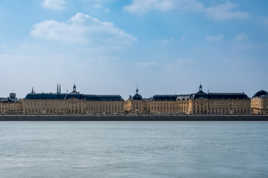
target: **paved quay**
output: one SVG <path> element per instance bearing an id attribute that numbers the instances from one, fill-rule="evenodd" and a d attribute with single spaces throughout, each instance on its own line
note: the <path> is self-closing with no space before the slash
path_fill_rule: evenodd
<path id="1" fill-rule="evenodd" d="M 268 121 L 268 115 L 263 116 L 249 115 L 239 115 L 241 116 L 233 115 L 160 115 L 116 115 L 118 116 L 92 115 L 1 115 L 0 117 L 0 121 Z"/>

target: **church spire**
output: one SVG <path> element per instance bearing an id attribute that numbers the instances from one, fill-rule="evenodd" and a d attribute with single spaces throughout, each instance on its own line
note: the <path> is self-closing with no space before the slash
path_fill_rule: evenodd
<path id="1" fill-rule="evenodd" d="M 32 87 L 32 89 L 31 94 L 35 94 L 34 87 Z"/>
<path id="2" fill-rule="evenodd" d="M 73 88 L 73 89 L 72 93 L 77 94 L 78 93 L 76 85 L 74 83 Z"/>
<path id="3" fill-rule="evenodd" d="M 202 84 L 200 84 L 199 89 L 199 91 L 203 91 L 203 87 Z"/>
<path id="4" fill-rule="evenodd" d="M 139 92 L 139 89 L 137 87 L 136 89 L 136 94 L 140 93 Z"/>

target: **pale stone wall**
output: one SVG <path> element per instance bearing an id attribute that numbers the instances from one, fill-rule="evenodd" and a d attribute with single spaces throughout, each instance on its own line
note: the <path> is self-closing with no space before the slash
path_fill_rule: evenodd
<path id="1" fill-rule="evenodd" d="M 179 103 L 176 101 L 150 101 L 149 104 L 148 103 L 150 113 L 177 113 L 181 112 L 179 110 Z"/>
<path id="2" fill-rule="evenodd" d="M 0 114 L 19 114 L 23 113 L 28 115 L 35 114 L 46 114 L 50 115 L 57 114 L 61 115 L 62 114 L 109 114 L 122 113 L 124 112 L 146 114 L 146 113 L 159 114 L 214 114 L 223 115 L 234 114 L 241 115 L 250 114 L 250 107 L 253 114 L 268 114 L 268 98 L 253 98 L 250 103 L 250 99 L 207 99 L 202 98 L 198 99 L 194 99 L 171 101 L 138 100 L 117 101 L 91 101 L 75 99 L 56 99 L 52 100 L 44 99 L 26 99 L 15 102 L 0 102 Z"/>
<path id="3" fill-rule="evenodd" d="M 142 114 L 149 113 L 149 102 L 146 100 L 135 100 L 129 99 L 125 102 L 124 106 L 124 110 L 128 113 L 135 113 Z"/>
<path id="4" fill-rule="evenodd" d="M 208 99 L 195 99 L 197 100 L 191 99 L 192 101 L 192 114 L 208 114 Z"/>
<path id="5" fill-rule="evenodd" d="M 142 101 L 134 101 L 128 100 L 125 104 L 125 108 L 127 112 L 138 113 L 145 113 L 146 110 L 147 113 L 158 114 L 200 114 L 231 115 L 231 114 L 238 115 L 243 115 L 250 114 L 250 100 L 248 99 L 192 99 L 187 100 L 167 101 L 155 101 L 151 100 L 146 102 Z"/>
<path id="6" fill-rule="evenodd" d="M 22 112 L 22 102 L 20 101 L 16 102 L 0 102 L 0 114 L 21 114 Z"/>
<path id="7" fill-rule="evenodd" d="M 108 101 L 110 102 L 102 101 L 89 101 L 74 99 L 70 99 L 66 100 L 24 100 L 23 103 L 23 113 L 28 114 L 90 114 L 103 113 L 101 114 L 110 113 L 120 113 L 124 112 L 124 110 L 123 106 L 124 102 L 122 101 Z"/>
<path id="8" fill-rule="evenodd" d="M 248 99 L 228 99 L 224 100 L 220 99 L 222 100 L 209 100 L 209 105 L 208 103 L 209 108 L 208 113 L 211 114 L 226 114 L 224 115 L 233 114 L 250 114 L 250 100 Z"/>
<path id="9" fill-rule="evenodd" d="M 85 101 L 85 108 L 83 109 L 84 113 L 88 114 L 103 113 L 105 114 L 122 113 L 124 112 L 124 102 L 122 101 Z"/>
<path id="10" fill-rule="evenodd" d="M 264 110 L 264 114 L 268 115 L 268 98 L 264 98 L 263 101 Z"/>
<path id="11" fill-rule="evenodd" d="M 190 114 L 189 108 L 190 106 L 190 101 L 188 100 L 177 100 L 178 106 L 178 113 L 186 114 Z"/>
<path id="12" fill-rule="evenodd" d="M 213 114 L 222 115 L 237 114 L 239 115 L 250 114 L 250 100 L 244 99 L 197 99 L 190 102 L 193 104 L 190 104 L 192 108 L 189 109 L 191 114 Z"/>
<path id="13" fill-rule="evenodd" d="M 268 114 L 268 98 L 255 97 L 251 99 L 251 108 L 252 114 L 260 115 L 267 114 Z"/>

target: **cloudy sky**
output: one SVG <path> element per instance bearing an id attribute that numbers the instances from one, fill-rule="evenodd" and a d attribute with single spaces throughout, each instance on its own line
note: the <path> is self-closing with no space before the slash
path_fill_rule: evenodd
<path id="1" fill-rule="evenodd" d="M 63 92 L 70 91 L 73 83 L 77 84 L 78 88 L 82 93 L 99 94 L 120 94 L 124 97 L 134 93 L 136 86 L 140 88 L 142 94 L 146 97 L 156 94 L 164 94 L 187 93 L 196 91 L 201 82 L 206 90 L 217 92 L 245 92 L 250 96 L 260 89 L 268 89 L 268 0 L 262 0 L 107 0 L 0 0 L 0 56 L 1 64 L 0 77 L 1 83 L 0 92 L 1 96 L 7 96 L 9 92 L 16 92 L 19 97 L 23 97 L 34 87 L 37 92 L 56 92 L 56 83 L 61 83 Z"/>

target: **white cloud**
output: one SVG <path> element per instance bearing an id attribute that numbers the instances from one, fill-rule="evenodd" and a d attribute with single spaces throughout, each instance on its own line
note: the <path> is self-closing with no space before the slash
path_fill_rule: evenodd
<path id="1" fill-rule="evenodd" d="M 82 13 L 78 13 L 72 17 L 66 22 L 62 22 L 51 20 L 44 21 L 34 25 L 31 32 L 31 36 L 35 38 L 49 40 L 53 40 L 62 42 L 73 43 L 81 43 L 85 44 L 85 43 L 97 45 L 110 44 L 126 45 L 136 40 L 133 36 L 129 34 L 117 27 L 111 22 L 105 22 L 98 19 Z"/>
<path id="2" fill-rule="evenodd" d="M 178 10 L 189 11 L 193 12 L 202 13 L 211 18 L 215 20 L 220 20 L 241 19 L 247 19 L 249 15 L 245 12 L 237 10 L 237 5 L 233 3 L 229 2 L 227 2 L 208 7 L 207 7 L 203 4 L 197 0 L 133 0 L 133 2 L 129 5 L 125 7 L 125 10 L 131 13 L 136 14 L 143 14 L 150 11 L 154 10 L 163 11 Z"/>
<path id="3" fill-rule="evenodd" d="M 173 9 L 173 0 L 133 0 L 133 3 L 130 5 L 125 7 L 125 8 L 128 12 L 135 13 L 145 13 L 151 10 L 155 10 L 166 11 L 172 9 Z"/>
<path id="4" fill-rule="evenodd" d="M 245 33 L 241 33 L 237 35 L 236 34 L 235 40 L 238 41 L 247 41 L 248 39 L 248 35 Z"/>
<path id="5" fill-rule="evenodd" d="M 209 7 L 205 9 L 205 13 L 208 14 L 206 15 L 216 20 L 223 20 L 240 19 L 247 19 L 249 15 L 248 14 L 247 12 L 243 12 L 241 11 L 235 10 L 237 6 L 237 5 L 233 3 L 227 2 L 227 3 L 216 5 L 218 6 Z"/>
<path id="6" fill-rule="evenodd" d="M 210 35 L 206 36 L 206 40 L 210 42 L 215 42 L 222 41 L 224 39 L 224 35 L 222 34 L 218 34 L 220 35 Z"/>
<path id="7" fill-rule="evenodd" d="M 203 9 L 203 5 L 197 1 L 195 0 L 133 0 L 132 4 L 129 5 L 125 7 L 125 11 L 126 10 L 131 13 L 139 14 L 143 14 L 147 12 L 152 10 L 167 11 L 175 9 L 186 10 L 193 10 L 197 11 L 198 10 Z"/>
<path id="8" fill-rule="evenodd" d="M 51 9 L 54 10 L 60 10 L 64 9 L 66 4 L 65 0 L 43 0 L 42 6 L 45 8 Z"/>

